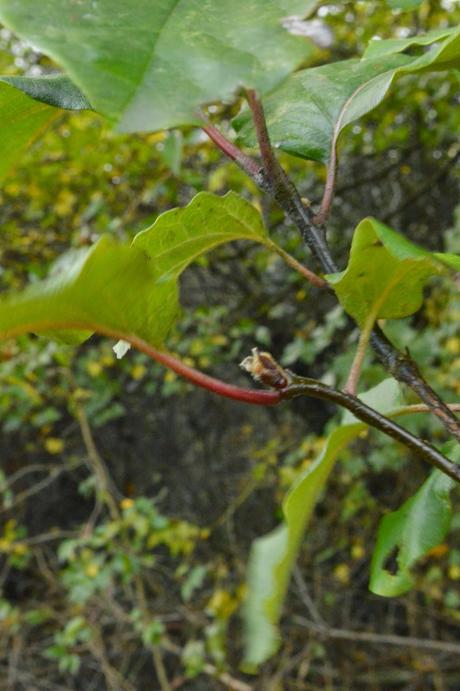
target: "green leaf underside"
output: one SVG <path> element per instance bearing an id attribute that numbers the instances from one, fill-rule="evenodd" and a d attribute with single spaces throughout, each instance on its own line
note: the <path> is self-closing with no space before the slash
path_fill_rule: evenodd
<path id="1" fill-rule="evenodd" d="M 291 76 L 263 99 L 269 134 L 274 145 L 293 155 L 325 163 L 329 162 L 335 151 L 340 135 L 347 126 L 372 110 L 381 103 L 397 76 L 424 70 L 440 70 L 460 64 L 460 28 L 432 32 L 422 37 L 393 41 L 372 41 L 362 60 L 353 59 L 299 71 Z M 256 140 L 250 113 L 244 110 L 233 122 L 241 140 L 249 146 L 255 146 Z M 405 55 L 403 51 L 419 45 L 428 45 L 442 39 L 441 45 L 435 46 L 421 56 Z"/>
<path id="2" fill-rule="evenodd" d="M 312 45 L 304 39 L 290 35 L 282 25 L 283 18 L 289 15 L 305 15 L 315 7 L 317 0 L 278 0 L 268 3 L 264 0 L 176 0 L 141 0 L 133 5 L 121 0 L 98 0 L 94 2 L 64 3 L 60 0 L 48 0 L 38 3 L 34 0 L 0 0 L 0 20 L 56 61 L 82 90 L 95 109 L 116 122 L 121 132 L 148 131 L 189 124 L 200 124 L 197 112 L 201 105 L 219 100 L 230 101 L 239 87 L 256 88 L 260 93 L 271 89 L 312 53 Z"/>
<path id="3" fill-rule="evenodd" d="M 0 77 L 0 81 L 18 89 L 31 98 L 50 106 L 67 110 L 86 110 L 91 109 L 91 105 L 81 91 L 66 77 L 62 75 L 51 75 L 49 76 L 34 77 L 6 76 Z"/>
<path id="4" fill-rule="evenodd" d="M 326 277 L 345 310 L 362 326 L 370 315 L 375 319 L 399 319 L 415 313 L 421 306 L 423 299 L 423 289 L 428 279 L 432 276 L 446 271 L 445 265 L 455 268 L 455 261 L 460 259 L 452 255 L 434 254 L 424 250 L 373 218 L 366 218 L 357 226 L 353 238 L 348 266 L 345 271 Z"/>
<path id="5" fill-rule="evenodd" d="M 31 286 L 21 293 L 8 295 L 0 300 L 0 338 L 6 338 L 29 332 L 41 333 L 69 331 L 69 341 L 82 340 L 94 331 L 121 336 L 136 336 L 157 347 L 161 347 L 179 312 L 177 279 L 182 271 L 201 254 L 225 242 L 243 239 L 268 244 L 268 237 L 259 213 L 251 204 L 232 192 L 222 198 L 203 191 L 196 196 L 186 208 L 173 210 L 161 215 L 152 226 L 135 237 L 131 246 L 121 245 L 106 235 L 88 251 L 73 253 L 63 260 L 49 279 Z"/>
<path id="6" fill-rule="evenodd" d="M 433 548 L 441 543 L 449 529 L 451 516 L 450 492 L 455 485 L 455 481 L 435 469 L 415 494 L 410 498 L 397 510 L 386 515 L 380 523 L 371 565 L 370 590 L 379 596 L 396 597 L 410 590 L 415 583 L 411 570 L 417 561 Z M 396 559 L 397 567 L 395 573 L 391 573 L 385 566 L 386 561 L 397 551 Z M 453 460 L 460 461 L 458 444 L 456 448 L 451 447 L 446 453 Z"/>
<path id="7" fill-rule="evenodd" d="M 343 418 L 342 425 L 330 434 L 320 455 L 294 483 L 283 502 L 284 523 L 267 535 L 257 539 L 253 544 L 248 565 L 248 593 L 244 613 L 246 637 L 246 663 L 248 670 L 256 668 L 275 652 L 280 642 L 277 627 L 292 570 L 313 511 L 341 451 L 368 426 L 348 414 Z M 397 383 L 392 380 L 386 380 L 360 398 L 369 405 L 384 413 L 400 406 L 400 392 Z"/>

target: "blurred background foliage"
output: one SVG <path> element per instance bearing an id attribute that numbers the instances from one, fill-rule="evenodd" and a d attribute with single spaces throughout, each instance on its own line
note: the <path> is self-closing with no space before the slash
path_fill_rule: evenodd
<path id="1" fill-rule="evenodd" d="M 315 515 L 289 595 L 282 628 L 283 648 L 254 679 L 239 671 L 242 643 L 239 610 L 244 594 L 245 565 L 251 541 L 277 524 L 282 493 L 319 452 L 325 434 L 338 418 L 333 407 L 304 399 L 267 411 L 211 397 L 134 352 L 117 361 L 110 341 L 96 337 L 76 349 L 30 336 L 0 345 L 0 515 L 0 689 L 15 691 L 63 690 L 282 689 L 436 689 L 460 689 L 460 661 L 447 647 L 460 632 L 460 511 L 455 514 L 449 542 L 436 548 L 420 566 L 414 591 L 395 600 L 380 599 L 367 591 L 370 556 L 379 519 L 417 489 L 427 469 L 403 449 L 374 432 L 362 437 L 346 452 Z M 93 113 L 61 116 L 5 180 L 1 192 L 0 288 L 11 289 L 42 278 L 53 260 L 68 248 L 91 244 L 104 232 L 126 240 L 168 208 L 186 204 L 199 190 L 237 190 L 260 208 L 277 241 L 302 261 L 309 262 L 303 245 L 277 209 L 196 130 L 139 136 L 117 136 Z M 460 252 L 458 75 L 440 74 L 402 77 L 381 106 L 346 132 L 341 141 L 341 169 L 329 229 L 334 254 L 343 267 L 353 227 L 370 213 L 430 249 Z M 248 383 L 236 365 L 255 345 L 268 350 L 297 372 L 344 384 L 358 336 L 330 296 L 320 294 L 263 249 L 234 242 L 199 260 L 181 279 L 184 314 L 168 345 L 186 362 L 236 383 Z M 425 0 L 413 11 L 391 10 L 387 2 L 348 2 L 323 4 L 316 15 L 332 35 L 331 46 L 318 51 L 317 64 L 360 55 L 371 37 L 402 37 L 460 22 L 458 2 Z M 433 281 L 422 310 L 414 318 L 387 325 L 396 344 L 409 347 L 429 380 L 450 402 L 460 397 L 459 286 Z M 43 73 L 53 66 L 5 30 L 0 30 L 2 73 Z M 326 175 L 322 165 L 279 156 L 305 197 L 317 202 Z M 354 631 L 445 641 L 447 648 L 430 649 L 417 642 L 359 640 Z M 404 423 L 419 434 L 442 444 L 445 433 L 425 414 Z M 215 122 L 228 131 L 239 104 L 213 110 Z M 369 356 L 361 387 L 375 385 L 385 374 Z M 324 623 L 331 633 L 317 633 Z"/>

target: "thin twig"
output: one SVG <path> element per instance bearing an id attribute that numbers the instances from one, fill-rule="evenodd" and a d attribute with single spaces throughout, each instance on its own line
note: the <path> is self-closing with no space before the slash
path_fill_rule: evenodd
<path id="1" fill-rule="evenodd" d="M 321 616 L 314 602 L 309 593 L 307 585 L 298 565 L 296 565 L 293 570 L 293 576 L 299 591 L 300 596 L 303 603 L 306 607 L 312 618 L 317 625 L 323 628 L 327 626 L 325 621 Z"/>
<path id="2" fill-rule="evenodd" d="M 207 675 L 219 680 L 224 686 L 231 691 L 253 691 L 253 686 L 246 683 L 225 672 L 221 672 L 212 664 L 206 662 L 203 668 L 203 672 Z M 166 641 L 162 641 L 162 647 L 169 652 L 181 658 L 182 654 L 182 649 L 170 641 L 164 640 Z"/>
<path id="3" fill-rule="evenodd" d="M 113 495 L 117 492 L 112 479 L 104 462 L 97 449 L 84 407 L 76 400 L 75 405 L 76 417 L 79 424 L 82 437 L 86 450 L 90 465 L 95 474 L 98 489 L 102 497 L 107 503 L 112 518 L 115 519 L 119 517 L 119 510 Z"/>
<path id="4" fill-rule="evenodd" d="M 61 474 L 68 470 L 65 466 L 60 467 L 54 467 L 48 475 L 48 476 L 33 485 L 33 486 L 22 492 L 17 494 L 12 502 L 6 506 L 0 509 L 0 514 L 8 512 L 31 497 L 41 492 L 54 482 Z"/>
<path id="5" fill-rule="evenodd" d="M 276 253 L 292 268 L 302 275 L 313 285 L 318 288 L 323 289 L 328 288 L 328 285 L 326 281 L 298 261 L 292 256 L 275 243 L 269 240 L 266 246 L 273 250 Z"/>
<path id="6" fill-rule="evenodd" d="M 161 650 L 158 645 L 152 645 L 152 657 L 158 681 L 160 685 L 161 691 L 172 691 L 172 688 L 168 678 L 164 664 Z"/>
<path id="7" fill-rule="evenodd" d="M 366 632 L 326 627 L 320 625 L 300 616 L 294 615 L 293 621 L 298 624 L 316 632 L 326 638 L 365 642 L 380 645 L 388 645 L 402 647 L 409 647 L 427 650 L 432 650 L 449 654 L 460 655 L 460 644 L 445 641 L 424 639 L 388 634 L 379 634 L 372 632 Z"/>

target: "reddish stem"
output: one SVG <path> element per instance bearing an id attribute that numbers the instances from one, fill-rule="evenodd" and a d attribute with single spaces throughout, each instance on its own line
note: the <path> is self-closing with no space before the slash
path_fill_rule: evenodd
<path id="1" fill-rule="evenodd" d="M 142 340 L 134 336 L 130 336 L 128 340 L 135 348 L 194 384 L 221 396 L 252 404 L 261 405 L 273 405 L 281 402 L 281 393 L 278 391 L 268 391 L 248 389 L 232 385 L 210 376 L 186 365 L 172 355 L 166 352 L 157 350 Z"/>
<path id="2" fill-rule="evenodd" d="M 245 154 L 222 134 L 219 130 L 210 123 L 204 123 L 202 129 L 223 153 L 238 164 L 247 174 L 261 182 L 261 168 L 258 162 Z"/>
<path id="3" fill-rule="evenodd" d="M 269 391 L 248 389 L 228 384 L 188 366 L 167 352 L 158 350 L 154 347 L 134 334 L 127 334 L 106 326 L 85 321 L 72 320 L 57 322 L 43 320 L 3 331 L 0 330 L 0 339 L 15 338 L 24 333 L 38 333 L 59 330 L 81 330 L 97 332 L 111 338 L 128 342 L 135 348 L 199 387 L 204 388 L 218 395 L 243 402 L 258 405 L 275 405 L 282 400 L 281 391 Z"/>
<path id="4" fill-rule="evenodd" d="M 317 225 L 322 226 L 325 222 L 329 214 L 332 203 L 334 197 L 338 164 L 336 149 L 333 147 L 331 154 L 331 159 L 328 168 L 326 181 L 323 196 L 319 210 L 312 220 Z"/>

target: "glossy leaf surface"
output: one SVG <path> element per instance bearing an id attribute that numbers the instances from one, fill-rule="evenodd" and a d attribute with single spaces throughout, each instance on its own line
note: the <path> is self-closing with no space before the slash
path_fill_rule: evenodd
<path id="1" fill-rule="evenodd" d="M 288 493 L 283 503 L 284 523 L 272 532 L 256 540 L 253 545 L 248 568 L 248 593 L 245 612 L 246 636 L 246 661 L 249 668 L 258 666 L 275 652 L 280 642 L 277 627 L 290 577 L 296 559 L 313 511 L 341 450 L 365 429 L 366 425 L 348 413 L 344 418 L 342 424 L 329 435 L 322 453 L 298 478 Z M 394 381 L 386 380 L 362 396 L 362 400 L 384 413 L 398 406 L 400 402 L 398 385 Z"/>
<path id="2" fill-rule="evenodd" d="M 363 220 L 356 228 L 353 239 L 348 266 L 342 273 L 329 275 L 327 279 L 336 293 L 340 302 L 346 311 L 362 326 L 368 318 L 378 319 L 382 318 L 397 319 L 411 315 L 419 309 L 422 303 L 424 286 L 430 277 L 445 271 L 445 264 L 450 266 L 455 262 L 448 255 L 434 254 L 424 250 L 375 219 L 369 218 Z"/>
<path id="3" fill-rule="evenodd" d="M 199 123 L 197 113 L 201 105 L 218 100 L 230 100 L 239 87 L 255 88 L 263 92 L 275 86 L 312 52 L 311 44 L 304 39 L 290 35 L 282 25 L 283 18 L 292 15 L 304 16 L 317 4 L 315 0 L 277 0 L 273 2 L 238 0 L 145 0 L 132 4 L 119 0 L 101 0 L 76 2 L 21 0 L 0 0 L 0 20 L 56 61 L 82 90 L 96 110 L 116 121 L 122 131 L 146 131 Z"/>
<path id="4" fill-rule="evenodd" d="M 435 469 L 413 497 L 409 499 L 397 510 L 385 516 L 380 523 L 371 568 L 370 590 L 378 595 L 389 597 L 396 597 L 408 591 L 415 583 L 411 571 L 416 562 L 430 550 L 441 543 L 449 529 L 451 516 L 450 492 L 455 485 L 454 481 L 439 471 Z M 386 566 L 387 559 L 396 557 L 397 568 L 393 574 Z M 449 456 L 454 460 L 459 460 L 458 447 Z"/>
<path id="5" fill-rule="evenodd" d="M 396 77 L 400 75 L 425 70 L 440 70 L 460 64 L 460 29 L 448 29 L 433 32 L 421 37 L 382 41 L 372 41 L 362 60 L 352 59 L 300 71 L 292 75 L 263 100 L 270 136 L 275 145 L 292 154 L 326 163 L 334 158 L 340 135 L 348 125 L 372 110 L 381 103 Z M 256 142 L 249 113 L 244 112 L 233 121 L 240 137 L 246 144 L 254 146 Z M 409 55 L 403 52 L 418 46 L 431 44 L 437 41 L 442 42 L 421 55 Z"/>

